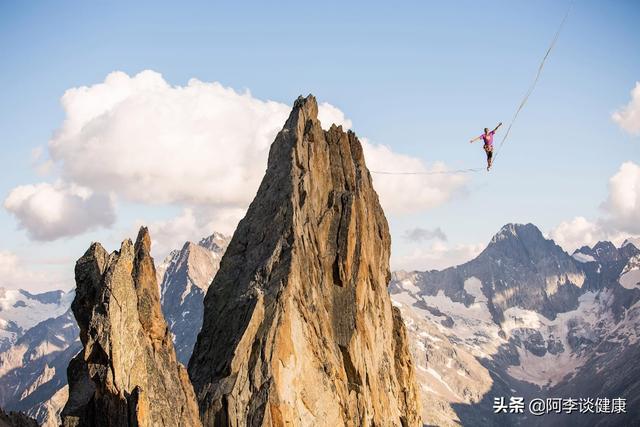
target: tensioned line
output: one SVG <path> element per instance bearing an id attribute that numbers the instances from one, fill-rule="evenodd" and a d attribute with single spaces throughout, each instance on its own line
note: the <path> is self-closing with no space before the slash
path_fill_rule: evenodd
<path id="1" fill-rule="evenodd" d="M 516 110 L 508 126 L 506 131 L 497 148 L 493 157 L 493 165 L 499 153 L 509 136 L 514 123 L 536 87 L 547 59 L 555 46 L 563 29 L 574 4 L 574 0 L 572 0 L 569 5 L 561 22 L 538 68 L 534 79 L 530 85 L 522 100 Z M 410 172 L 402 171 L 370 171 L 371 173 L 389 175 L 436 175 L 445 174 L 476 173 L 485 169 L 481 167 L 473 168 L 439 171 L 414 171 Z"/>

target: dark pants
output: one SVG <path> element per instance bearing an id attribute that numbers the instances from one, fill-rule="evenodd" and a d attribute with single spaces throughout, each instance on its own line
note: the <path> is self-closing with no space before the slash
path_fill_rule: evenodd
<path id="1" fill-rule="evenodd" d="M 487 155 L 487 160 L 490 162 L 492 160 L 493 154 L 493 146 L 488 145 L 484 145 L 484 147 L 483 147 Z"/>

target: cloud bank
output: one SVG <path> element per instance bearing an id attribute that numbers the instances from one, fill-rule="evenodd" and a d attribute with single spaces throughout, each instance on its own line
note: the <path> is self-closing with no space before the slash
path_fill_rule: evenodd
<path id="1" fill-rule="evenodd" d="M 640 166 L 633 162 L 629 161 L 622 164 L 617 173 L 609 179 L 609 192 L 608 197 L 603 207 L 609 216 L 607 221 L 613 228 L 617 230 L 634 234 L 640 233 Z"/>
<path id="2" fill-rule="evenodd" d="M 453 245 L 440 241 L 435 241 L 431 245 L 414 249 L 408 253 L 396 256 L 393 252 L 391 258 L 391 265 L 393 270 L 418 271 L 426 271 L 434 269 L 441 270 L 453 266 L 462 264 L 476 257 L 486 246 L 486 244 L 461 244 Z"/>
<path id="3" fill-rule="evenodd" d="M 43 184 L 15 188 L 5 202 L 5 207 L 13 213 L 32 238 L 46 240 L 79 234 L 95 226 L 109 226 L 114 220 L 113 205 L 102 195 L 107 194 L 125 202 L 177 206 L 195 213 L 203 206 L 211 213 L 212 227 L 227 227 L 229 222 L 237 222 L 254 196 L 265 170 L 269 147 L 290 112 L 290 105 L 257 99 L 248 92 L 241 93 L 215 82 L 203 82 L 193 78 L 184 86 L 171 86 L 159 73 L 147 70 L 133 76 L 117 71 L 109 74 L 102 83 L 68 89 L 60 100 L 66 117 L 48 145 L 48 158 L 37 152 L 38 169 L 53 172 L 63 184 Z M 464 186 L 465 178 L 459 175 L 399 176 L 373 176 L 384 209 L 391 213 L 415 212 L 443 204 Z M 416 158 L 396 153 L 387 147 L 362 139 L 369 169 L 431 171 L 447 170 L 442 163 L 429 168 Z M 333 122 L 349 129 L 352 125 L 339 108 L 322 102 L 319 106 L 319 119 L 327 129 Z M 56 198 L 58 207 L 52 210 L 35 200 L 42 197 Z M 94 196 L 81 197 L 72 188 L 85 188 Z M 74 213 L 72 207 L 82 207 L 82 213 Z"/>
<path id="4" fill-rule="evenodd" d="M 29 270 L 18 256 L 12 252 L 8 251 L 0 250 L 0 288 L 17 289 L 27 289 L 35 291 L 45 291 L 53 289 L 64 289 L 69 288 L 70 284 L 59 274 L 53 274 L 50 272 L 41 272 Z"/>
<path id="5" fill-rule="evenodd" d="M 109 195 L 94 193 L 89 189 L 75 185 L 69 185 L 59 182 L 54 184 L 44 183 L 20 186 L 13 189 L 4 202 L 4 207 L 17 218 L 19 226 L 27 231 L 31 238 L 39 241 L 54 240 L 61 237 L 79 234 L 100 226 L 108 227 L 115 222 L 115 208 L 113 199 Z"/>
<path id="6" fill-rule="evenodd" d="M 571 220 L 562 222 L 548 234 L 554 240 L 568 252 L 572 252 L 576 249 L 585 245 L 592 246 L 600 240 L 609 240 L 619 245 L 627 238 L 640 234 L 640 165 L 630 161 L 622 164 L 617 172 L 609 179 L 607 200 L 601 206 L 603 215 L 593 222 L 581 216 L 576 217 Z"/>

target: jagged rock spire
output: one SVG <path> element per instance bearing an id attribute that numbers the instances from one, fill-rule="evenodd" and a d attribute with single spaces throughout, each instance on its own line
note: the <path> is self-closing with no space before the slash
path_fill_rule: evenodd
<path id="1" fill-rule="evenodd" d="M 388 295 L 390 239 L 387 222 L 367 170 L 361 145 L 354 133 L 335 126 L 324 132 L 317 117 L 318 109 L 315 97 L 298 98 L 288 119 L 272 145 L 266 173 L 255 198 L 237 229 L 206 296 L 204 322 L 189 365 L 189 373 L 199 400 L 204 425 L 239 426 L 335 426 L 339 425 L 418 426 L 420 410 L 405 329 L 398 310 L 392 306 Z"/>
<path id="2" fill-rule="evenodd" d="M 72 309 L 78 322 L 83 349 L 71 362 L 68 369 L 70 391 L 69 398 L 62 414 L 64 426 L 200 426 L 197 403 L 184 367 L 177 362 L 171 338 L 160 308 L 158 288 L 153 260 L 150 255 L 151 243 L 147 228 L 141 228 L 134 246 L 130 239 L 123 242 L 120 250 L 109 255 L 99 243 L 94 243 L 78 261 L 75 270 L 77 290 Z"/>

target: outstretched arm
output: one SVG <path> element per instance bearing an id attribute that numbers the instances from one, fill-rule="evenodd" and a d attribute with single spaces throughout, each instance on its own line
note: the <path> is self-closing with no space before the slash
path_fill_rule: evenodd
<path id="1" fill-rule="evenodd" d="M 478 137 L 472 139 L 468 142 L 472 143 L 480 139 L 482 136 L 478 136 Z"/>
<path id="2" fill-rule="evenodd" d="M 494 132 L 496 132 L 498 129 L 499 128 L 502 126 L 502 122 L 500 122 L 495 128 L 493 131 Z"/>

